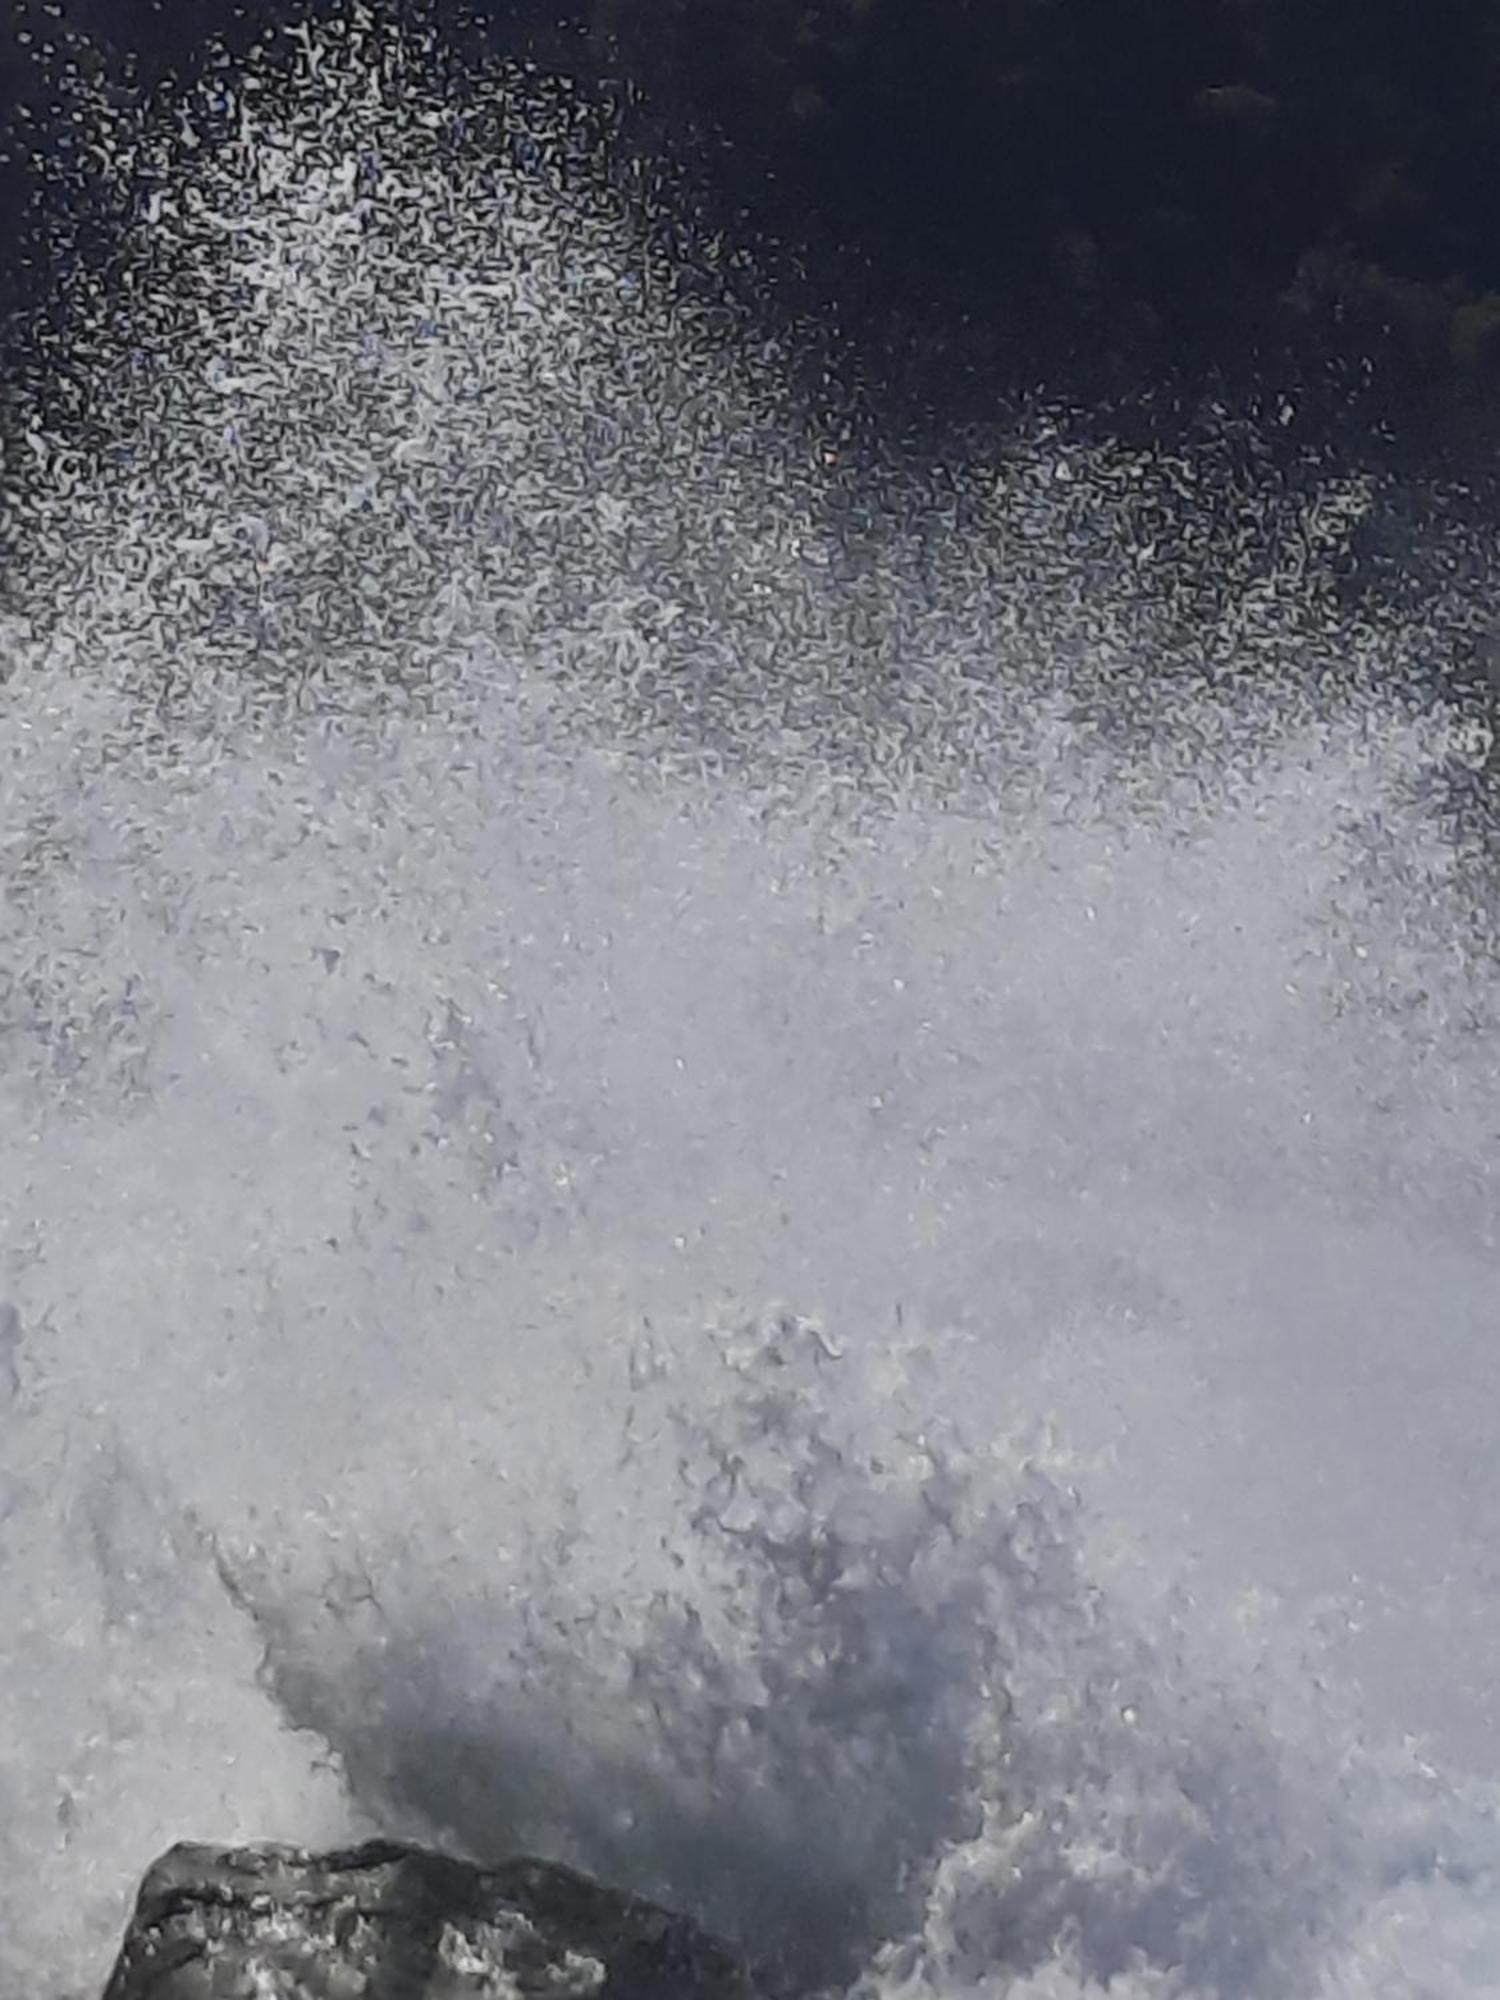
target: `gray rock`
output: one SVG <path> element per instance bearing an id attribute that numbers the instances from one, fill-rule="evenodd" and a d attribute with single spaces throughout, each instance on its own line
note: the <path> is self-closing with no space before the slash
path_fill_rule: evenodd
<path id="1" fill-rule="evenodd" d="M 480 2000 L 753 2000 L 749 1979 L 730 1953 L 687 1921 L 556 1865 L 524 1859 L 487 1869 L 412 1847 L 380 1842 L 323 1855 L 281 1845 L 226 1849 L 184 1844 L 170 1849 L 146 1874 L 104 2000 Z"/>

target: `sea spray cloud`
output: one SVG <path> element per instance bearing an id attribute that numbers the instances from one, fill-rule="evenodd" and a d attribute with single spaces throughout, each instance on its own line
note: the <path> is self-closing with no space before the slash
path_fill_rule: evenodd
<path id="1" fill-rule="evenodd" d="M 619 1559 L 648 1572 L 594 1601 L 555 1541 L 529 1549 L 519 1585 L 464 1605 L 410 1577 L 405 1611 L 372 1610 L 364 1645 L 334 1674 L 308 1656 L 306 1614 L 244 1596 L 267 1645 L 267 1678 L 291 1716 L 333 1742 L 365 1808 L 480 1852 L 539 1845 L 700 1910 L 759 1962 L 763 1979 L 795 1991 L 865 1980 L 890 1987 L 925 1959 L 967 1954 L 971 1979 L 1034 1968 L 1064 1935 L 1102 1985 L 1136 1959 L 1184 1969 L 1191 1990 L 1271 1991 L 1313 1962 L 1341 1904 L 1336 1837 L 1315 1787 L 1231 1699 L 1181 1681 L 1181 1663 L 1129 1628 L 1082 1572 L 1077 1501 L 1012 1438 L 973 1452 L 953 1425 L 914 1429 L 940 1375 L 941 1338 L 881 1350 L 873 1380 L 822 1328 L 782 1308 L 713 1333 L 689 1400 L 655 1343 L 635 1349 L 625 1464 L 664 1454 L 676 1463 L 655 1508 L 636 1497 Z M 1318 1869 L 1296 1848 L 1310 1821 L 1323 1836 Z"/>
<path id="2" fill-rule="evenodd" d="M 1434 811 L 1434 781 L 1469 739 L 1422 691 L 1434 640 L 1486 583 L 1481 569 L 1414 608 L 1343 603 L 1337 559 L 1383 499 L 1368 477 L 1235 455 L 1227 412 L 1179 459 L 1098 442 L 1084 418 L 1043 412 L 936 470 L 785 384 L 784 360 L 712 296 L 713 261 L 566 87 L 502 68 L 455 104 L 437 52 L 355 10 L 284 66 L 259 55 L 155 128 L 100 118 L 109 172 L 139 199 L 111 289 L 77 274 L 67 355 L 83 413 L 29 425 L 8 487 L 3 771 L 3 1283 L 15 1383 L 0 1372 L 4 1739 L 3 1979 L 43 1995 L 94 1991 L 139 1868 L 178 1835 L 334 1839 L 371 1825 L 567 1855 L 673 1896 L 768 1958 L 783 1981 L 891 1992 L 1395 1994 L 1485 1989 L 1495 1855 L 1484 1759 L 1490 1541 L 1495 1077 L 1481 853 Z"/>

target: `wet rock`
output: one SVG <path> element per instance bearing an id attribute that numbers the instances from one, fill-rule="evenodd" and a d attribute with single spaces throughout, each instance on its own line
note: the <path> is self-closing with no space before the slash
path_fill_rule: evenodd
<path id="1" fill-rule="evenodd" d="M 506 2000 L 716 2000 L 751 2000 L 751 1984 L 729 1952 L 681 1918 L 556 1865 L 524 1859 L 487 1869 L 412 1847 L 380 1842 L 323 1855 L 281 1845 L 228 1849 L 183 1844 L 170 1849 L 146 1874 L 104 2000 L 440 2000 L 502 1995 Z"/>

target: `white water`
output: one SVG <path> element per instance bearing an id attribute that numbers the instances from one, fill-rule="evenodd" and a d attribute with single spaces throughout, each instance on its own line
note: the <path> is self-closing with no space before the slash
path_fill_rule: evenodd
<path id="1" fill-rule="evenodd" d="M 1496 1719 L 1497 1065 L 1487 937 L 1464 855 L 1421 803 L 1462 734 L 1416 696 L 1427 626 L 1340 614 L 1324 572 L 1371 488 L 1238 489 L 1218 459 L 1137 460 L 1037 420 L 939 475 L 832 458 L 830 418 L 796 406 L 782 362 L 691 301 L 577 142 L 564 193 L 545 153 L 566 101 L 538 80 L 493 85 L 543 149 L 466 165 L 417 54 L 365 29 L 313 45 L 289 86 L 252 60 L 207 144 L 141 138 L 105 120 L 102 150 L 162 186 L 135 239 L 137 322 L 112 326 L 80 278 L 69 360 L 91 391 L 94 457 L 39 432 L 14 494 L 1 724 L 0 1995 L 42 2000 L 97 1991 L 142 1867 L 174 1838 L 338 1840 L 368 1830 L 568 1858 L 691 1910 L 799 1985 L 858 1986 L 862 1996 L 1442 1996 L 1500 1992 Z"/>

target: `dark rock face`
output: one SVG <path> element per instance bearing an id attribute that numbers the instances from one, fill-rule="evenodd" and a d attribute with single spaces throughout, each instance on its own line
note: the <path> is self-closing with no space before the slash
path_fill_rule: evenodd
<path id="1" fill-rule="evenodd" d="M 753 2000 L 748 1978 L 730 1954 L 685 1920 L 555 1865 L 520 1859 L 489 1870 L 416 1848 L 381 1842 L 321 1855 L 283 1846 L 225 1849 L 185 1844 L 174 1847 L 148 1870 L 104 2000 L 425 2000 L 748 2000 Z"/>

